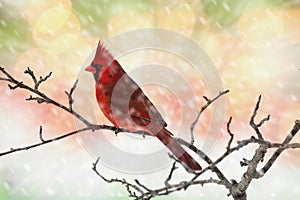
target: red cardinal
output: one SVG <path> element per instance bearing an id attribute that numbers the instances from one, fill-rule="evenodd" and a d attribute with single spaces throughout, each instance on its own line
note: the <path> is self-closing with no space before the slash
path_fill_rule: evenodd
<path id="1" fill-rule="evenodd" d="M 202 169 L 198 163 L 188 154 L 172 136 L 173 134 L 166 129 L 167 124 L 166 123 L 156 108 L 142 90 L 128 75 L 123 69 L 122 67 L 105 48 L 101 42 L 99 41 L 95 57 L 90 66 L 88 66 L 85 70 L 93 73 L 96 83 L 96 96 L 98 104 L 105 116 L 112 122 L 115 127 L 127 129 L 132 132 L 141 131 L 145 131 L 156 137 L 181 161 L 190 168 L 194 170 L 200 170 Z"/>

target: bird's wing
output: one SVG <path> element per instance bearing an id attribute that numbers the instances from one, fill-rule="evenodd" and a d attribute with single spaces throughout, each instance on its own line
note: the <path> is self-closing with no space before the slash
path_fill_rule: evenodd
<path id="1" fill-rule="evenodd" d="M 117 110 L 124 113 L 128 113 L 133 120 L 143 120 L 156 123 L 164 127 L 168 125 L 166 123 L 159 112 L 150 100 L 145 94 L 139 86 L 124 72 L 123 76 L 120 77 L 118 81 L 115 85 L 112 92 L 111 97 L 111 105 Z"/>

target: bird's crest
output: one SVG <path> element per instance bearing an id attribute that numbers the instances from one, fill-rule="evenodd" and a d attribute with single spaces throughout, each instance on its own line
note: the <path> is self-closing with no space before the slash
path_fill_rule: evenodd
<path id="1" fill-rule="evenodd" d="M 112 55 L 106 48 L 103 43 L 104 42 L 100 40 L 98 44 L 95 56 L 93 63 L 96 64 L 103 66 L 107 66 L 111 64 L 114 60 L 113 56 Z"/>

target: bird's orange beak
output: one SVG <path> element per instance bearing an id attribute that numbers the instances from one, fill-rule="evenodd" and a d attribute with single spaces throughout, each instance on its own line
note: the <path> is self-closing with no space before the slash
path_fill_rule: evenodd
<path id="1" fill-rule="evenodd" d="M 89 66 L 85 68 L 85 70 L 90 72 L 94 74 L 96 73 L 96 69 L 91 65 L 89 65 Z"/>

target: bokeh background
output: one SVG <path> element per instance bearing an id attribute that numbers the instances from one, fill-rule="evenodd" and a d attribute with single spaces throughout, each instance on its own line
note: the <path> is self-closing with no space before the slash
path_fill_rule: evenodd
<path id="1" fill-rule="evenodd" d="M 0 0 L 0 64 L 21 80 L 30 81 L 22 72 L 29 66 L 39 75 L 45 75 L 51 70 L 54 76 L 41 89 L 55 99 L 67 104 L 67 100 L 63 91 L 71 87 L 88 55 L 94 50 L 99 39 L 104 40 L 122 32 L 135 29 L 156 27 L 168 29 L 179 32 L 195 41 L 205 50 L 216 66 L 221 77 L 225 89 L 230 89 L 230 93 L 226 98 L 226 118 L 233 116 L 232 128 L 237 140 L 255 133 L 248 126 L 249 117 L 259 94 L 263 97 L 259 117 L 271 113 L 271 120 L 262 129 L 265 137 L 274 141 L 281 141 L 292 127 L 294 120 L 300 117 L 300 2 L 296 0 L 164 0 L 111 0 L 72 0 L 23 0 Z M 80 137 L 74 137 L 27 152 L 23 152 L 0 158 L 0 199 L 79 199 L 88 197 L 90 199 L 126 199 L 127 193 L 120 185 L 106 185 L 91 171 L 91 164 L 94 160 L 82 146 Z M 76 128 L 73 117 L 51 106 L 24 101 L 28 94 L 22 91 L 10 91 L 5 83 L 0 83 L 0 150 L 4 151 L 10 148 L 38 142 L 38 127 L 43 124 L 45 137 L 53 137 Z M 299 199 L 300 161 L 300 150 L 289 150 L 283 154 L 271 170 L 263 179 L 253 182 L 248 192 L 249 199 Z M 216 186 L 210 186 L 203 188 L 195 187 L 183 192 L 157 199 L 182 199 L 186 197 L 208 199 L 225 199 L 226 191 Z M 166 175 L 166 170 L 146 175 L 126 175 L 103 167 L 103 173 L 110 177 L 138 178 L 153 186 L 160 186 L 158 179 Z M 246 157 L 238 153 L 221 165 L 228 176 L 238 179 L 243 171 L 238 165 L 240 159 Z M 199 95 L 210 95 L 205 89 L 205 81 L 191 72 L 182 70 Z M 219 142 L 211 153 L 212 156 L 223 152 L 227 136 L 223 130 Z M 209 124 L 210 115 L 206 114 L 198 127 L 197 138 L 201 138 Z M 162 56 L 160 61 L 172 63 L 180 71 L 177 60 Z M 155 52 L 144 56 L 145 60 L 155 57 Z M 252 156 L 251 150 L 243 152 L 248 159 Z M 180 105 L 168 104 L 170 110 L 175 109 Z M 125 62 L 134 62 L 135 57 L 128 57 Z M 300 142 L 300 137 L 296 137 L 293 142 Z M 159 100 L 163 102 L 170 99 Z"/>

